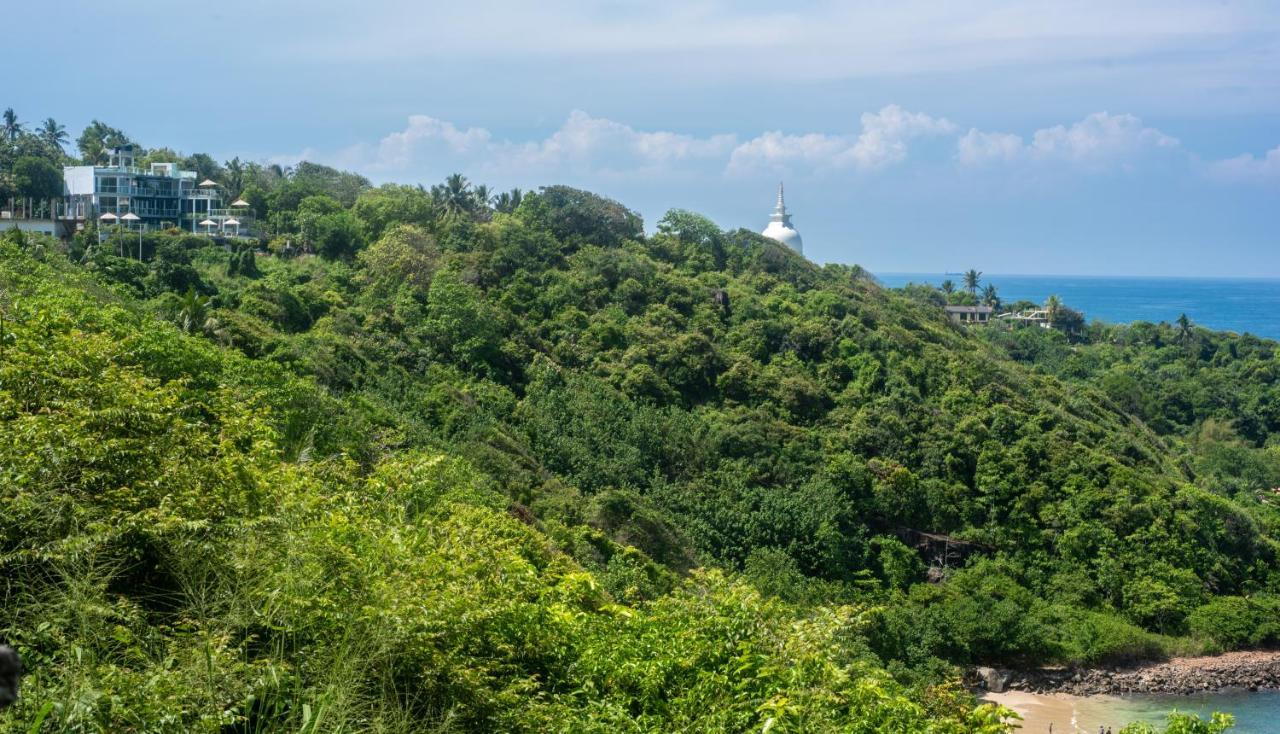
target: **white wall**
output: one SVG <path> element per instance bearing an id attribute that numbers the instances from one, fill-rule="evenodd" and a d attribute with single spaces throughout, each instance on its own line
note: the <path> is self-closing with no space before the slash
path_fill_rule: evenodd
<path id="1" fill-rule="evenodd" d="M 51 220 L 0 220 L 0 230 L 6 230 L 16 228 L 25 232 L 32 232 L 50 235 L 56 235 L 57 229 L 56 223 Z"/>
<path id="2" fill-rule="evenodd" d="M 90 195 L 94 193 L 94 166 L 69 166 L 64 168 L 64 186 L 65 194 L 70 196 L 81 195 Z"/>

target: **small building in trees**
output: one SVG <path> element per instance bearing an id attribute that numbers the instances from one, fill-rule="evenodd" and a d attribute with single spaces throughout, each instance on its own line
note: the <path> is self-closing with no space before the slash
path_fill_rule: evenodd
<path id="1" fill-rule="evenodd" d="M 978 324 L 986 324 L 990 321 L 994 308 L 986 305 L 949 305 L 944 308 L 947 316 L 953 323 L 965 325 Z"/>

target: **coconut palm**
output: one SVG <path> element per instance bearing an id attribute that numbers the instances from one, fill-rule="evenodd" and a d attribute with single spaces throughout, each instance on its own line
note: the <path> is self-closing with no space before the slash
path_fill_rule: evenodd
<path id="1" fill-rule="evenodd" d="M 1051 295 L 1046 301 L 1044 305 L 1048 322 L 1051 326 L 1058 320 L 1061 315 L 1063 305 L 1060 298 L 1056 295 Z"/>
<path id="2" fill-rule="evenodd" d="M 461 174 L 456 173 L 447 177 L 444 184 L 433 187 L 432 194 L 447 216 L 454 217 L 469 215 L 475 206 L 475 201 L 470 182 Z"/>
<path id="3" fill-rule="evenodd" d="M 502 192 L 495 197 L 494 203 L 494 207 L 496 211 L 504 213 L 512 213 L 519 207 L 523 197 L 522 189 L 514 188 L 509 192 Z"/>
<path id="4" fill-rule="evenodd" d="M 1183 312 L 1176 321 L 1178 329 L 1178 339 L 1184 345 L 1188 344 L 1194 335 L 1192 322 Z"/>
<path id="5" fill-rule="evenodd" d="M 976 296 L 976 292 L 980 286 L 980 279 L 983 273 L 974 269 L 969 269 L 964 275 L 965 288 L 972 294 Z"/>
<path id="6" fill-rule="evenodd" d="M 246 176 L 246 168 L 238 156 L 224 163 L 222 181 L 226 188 L 230 192 L 242 192 Z"/>
<path id="7" fill-rule="evenodd" d="M 206 310 L 211 302 L 210 298 L 198 294 L 192 286 L 178 301 L 175 322 L 184 331 L 189 333 L 202 326 L 206 323 Z"/>
<path id="8" fill-rule="evenodd" d="M 38 136 L 46 143 L 55 148 L 60 152 L 65 152 L 64 146 L 69 142 L 69 137 L 64 126 L 58 123 L 51 117 L 45 119 L 38 130 Z"/>
<path id="9" fill-rule="evenodd" d="M 947 279 L 941 282 L 940 288 L 943 293 L 947 295 L 952 294 L 955 290 L 955 285 L 953 281 L 949 279 Z"/>
<path id="10" fill-rule="evenodd" d="M 3 134 L 5 138 L 10 141 L 16 141 L 23 132 L 23 125 L 19 122 L 16 114 L 13 108 L 7 108 L 3 114 Z"/>
<path id="11" fill-rule="evenodd" d="M 998 295 L 996 287 L 992 284 L 988 284 L 983 290 L 982 303 L 993 308 L 997 309 L 1001 306 L 1001 301 Z"/>

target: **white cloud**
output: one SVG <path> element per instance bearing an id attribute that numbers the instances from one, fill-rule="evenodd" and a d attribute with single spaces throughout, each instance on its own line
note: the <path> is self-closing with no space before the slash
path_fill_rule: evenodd
<path id="1" fill-rule="evenodd" d="M 722 159 L 735 145 L 737 136 L 725 134 L 703 138 L 666 131 L 650 132 L 638 131 L 628 125 L 575 110 L 558 130 L 544 140 L 524 144 L 504 143 L 494 152 L 510 164 L 534 168 L 560 165 L 568 163 L 609 167 L 651 167 L 689 161 Z"/>
<path id="2" fill-rule="evenodd" d="M 729 164 L 730 170 L 748 170 L 760 167 L 777 167 L 800 164 L 817 168 L 828 164 L 849 150 L 852 144 L 847 138 L 816 133 L 800 135 L 786 135 L 779 131 L 770 131 L 762 134 L 736 147 L 731 153 Z"/>
<path id="3" fill-rule="evenodd" d="M 1130 114 L 1112 115 L 1105 112 L 1097 112 L 1068 128 L 1061 125 L 1035 131 L 1031 147 L 1037 157 L 1077 160 L 1102 159 L 1130 154 L 1141 150 L 1155 148 L 1176 148 L 1180 141 L 1154 128 L 1144 127 L 1140 119 Z"/>
<path id="4" fill-rule="evenodd" d="M 1155 128 L 1144 126 L 1140 118 L 1130 114 L 1115 115 L 1105 112 L 1096 112 L 1069 126 L 1059 125 L 1038 130 L 1032 134 L 1030 144 L 1014 134 L 986 132 L 971 129 L 957 141 L 957 157 L 964 164 L 975 164 L 1023 160 L 1044 161 L 1063 161 L 1094 166 L 1122 163 L 1144 153 L 1179 148 L 1179 141 Z"/>
<path id="5" fill-rule="evenodd" d="M 855 134 L 765 132 L 745 140 L 732 133 L 695 135 L 671 131 L 643 131 L 621 122 L 574 110 L 556 130 L 533 140 L 502 139 L 483 127 L 465 127 L 423 114 L 409 117 L 405 127 L 377 140 L 326 153 L 308 147 L 300 153 L 271 156 L 268 161 L 289 165 L 306 159 L 364 173 L 377 180 L 424 180 L 462 169 L 475 177 L 544 181 L 566 176 L 585 183 L 595 177 L 643 176 L 653 180 L 679 175 L 712 182 L 727 176 L 834 174 L 840 172 L 876 173 L 914 158 L 927 165 L 943 162 L 936 148 L 912 152 L 912 141 L 939 137 L 954 145 L 954 159 L 964 166 L 999 165 L 1032 165 L 1087 174 L 1147 164 L 1160 165 L 1159 153 L 1177 153 L 1167 161 L 1190 163 L 1196 159 L 1178 140 L 1130 114 L 1093 113 L 1070 125 L 1055 125 L 1034 131 L 1028 139 L 1013 133 L 969 129 L 962 133 L 948 120 L 892 105 L 861 115 L 861 129 Z M 1260 156 L 1246 155 L 1205 164 L 1198 170 L 1221 180 L 1256 182 L 1280 179 L 1280 150 L 1280 146 Z"/>
<path id="6" fill-rule="evenodd" d="M 962 163 L 977 164 L 989 161 L 1012 161 L 1024 155 L 1026 148 L 1021 137 L 1015 134 L 983 132 L 972 128 L 958 139 L 958 158 Z"/>
<path id="7" fill-rule="evenodd" d="M 378 144 L 377 157 L 379 164 L 391 167 L 407 163 L 412 157 L 416 149 L 424 142 L 439 141 L 454 153 L 464 154 L 488 146 L 492 137 L 488 130 L 474 127 L 463 130 L 448 122 L 424 115 L 414 115 L 409 118 L 408 125 L 404 130 L 387 135 Z"/>
<path id="8" fill-rule="evenodd" d="M 853 147 L 846 152 L 842 158 L 863 169 L 876 168 L 899 162 L 905 158 L 907 153 L 906 142 L 912 139 L 927 136 L 949 134 L 955 130 L 955 125 L 943 118 L 934 118 L 924 114 L 907 112 L 897 105 L 889 105 L 877 113 L 864 113 L 861 118 L 862 131 Z"/>
<path id="9" fill-rule="evenodd" d="M 379 174 L 402 174 L 441 164 L 469 167 L 486 171 L 508 171 L 549 172 L 567 169 L 600 171 L 613 170 L 625 171 L 668 170 L 677 165 L 711 160 L 719 166 L 738 141 L 735 135 L 701 137 L 665 131 L 641 132 L 625 124 L 574 110 L 557 130 L 541 140 L 520 142 L 495 138 L 489 129 L 478 127 L 460 128 L 453 123 L 424 115 L 412 115 L 404 129 L 388 134 L 374 144 L 360 143 L 319 159 L 329 164 Z M 295 163 L 300 156 L 277 156 Z M 307 154 L 316 159 L 315 151 L 308 149 Z"/>
<path id="10" fill-rule="evenodd" d="M 1244 182 L 1261 182 L 1271 180 L 1280 180 L 1280 145 L 1264 153 L 1262 157 L 1246 154 L 1232 158 L 1211 163 L 1209 169 L 1211 175 L 1222 180 Z"/>
<path id="11" fill-rule="evenodd" d="M 950 134 L 956 127 L 946 119 L 907 111 L 896 105 L 889 105 L 874 113 L 864 113 L 861 117 L 861 131 L 857 137 L 820 134 L 786 135 L 780 132 L 767 132 L 736 147 L 730 156 L 729 167 L 730 171 L 743 171 L 760 168 L 774 169 L 799 165 L 817 169 L 850 167 L 860 170 L 875 170 L 905 160 L 908 151 L 907 142 L 920 137 Z"/>

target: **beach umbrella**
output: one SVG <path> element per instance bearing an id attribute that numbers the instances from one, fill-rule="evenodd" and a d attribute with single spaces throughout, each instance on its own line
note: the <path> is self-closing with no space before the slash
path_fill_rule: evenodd
<path id="1" fill-rule="evenodd" d="M 251 205 L 249 203 L 241 199 L 237 199 L 231 203 L 231 207 L 247 207 Z"/>
<path id="2" fill-rule="evenodd" d="M 204 180 L 197 185 L 202 188 L 207 187 L 215 187 L 219 185 L 216 182 L 209 179 Z"/>

